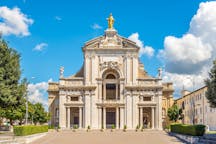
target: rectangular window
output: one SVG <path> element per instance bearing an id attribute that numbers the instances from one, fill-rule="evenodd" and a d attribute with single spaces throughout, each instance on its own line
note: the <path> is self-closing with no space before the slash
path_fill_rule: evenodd
<path id="1" fill-rule="evenodd" d="M 143 101 L 151 101 L 151 97 L 143 97 Z"/>
<path id="2" fill-rule="evenodd" d="M 116 84 L 106 84 L 106 99 L 111 100 L 112 99 L 116 99 Z"/>
<path id="3" fill-rule="evenodd" d="M 71 97 L 71 101 L 78 101 L 79 97 L 78 99 L 78 96 L 74 97 Z"/>

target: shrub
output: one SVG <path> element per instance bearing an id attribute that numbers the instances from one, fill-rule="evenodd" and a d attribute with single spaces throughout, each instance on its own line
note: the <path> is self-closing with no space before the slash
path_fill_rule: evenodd
<path id="1" fill-rule="evenodd" d="M 125 132 L 127 128 L 127 126 L 125 124 L 124 127 L 123 131 Z"/>
<path id="2" fill-rule="evenodd" d="M 172 132 L 182 134 L 196 136 L 203 136 L 203 135 L 205 132 L 205 125 L 190 125 L 176 124 L 172 124 L 170 125 L 171 131 Z"/>
<path id="3" fill-rule="evenodd" d="M 136 131 L 138 131 L 140 127 L 138 124 L 136 127 Z"/>
<path id="4" fill-rule="evenodd" d="M 73 125 L 73 129 L 78 129 L 78 125 L 74 124 L 76 125 Z"/>
<path id="5" fill-rule="evenodd" d="M 52 125 L 48 125 L 48 129 L 53 129 L 56 128 Z"/>
<path id="6" fill-rule="evenodd" d="M 111 129 L 115 129 L 115 125 L 113 123 L 111 127 L 113 128 Z"/>
<path id="7" fill-rule="evenodd" d="M 46 125 L 37 126 L 31 125 L 27 125 L 29 126 L 14 126 L 14 135 L 18 136 L 22 136 L 34 134 L 39 133 L 48 132 L 48 126 Z"/>

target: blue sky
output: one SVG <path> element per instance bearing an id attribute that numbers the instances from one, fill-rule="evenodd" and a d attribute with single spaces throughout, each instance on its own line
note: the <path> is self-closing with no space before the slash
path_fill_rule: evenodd
<path id="1" fill-rule="evenodd" d="M 202 15 L 202 8 L 199 3 L 204 2 L 203 7 L 209 9 L 209 15 L 213 12 L 209 8 L 216 9 L 214 1 L 208 7 L 206 1 L 194 0 L 173 0 L 159 1 L 153 0 L 149 1 L 143 0 L 135 0 L 131 1 L 127 0 L 122 1 L 112 0 L 106 0 L 70 1 L 63 0 L 59 1 L 37 0 L 0 0 L 0 7 L 6 7 L 11 11 L 16 7 L 23 16 L 30 21 L 26 22 L 27 27 L 24 31 L 28 31 L 28 34 L 9 32 L 4 32 L 0 26 L 0 31 L 3 31 L 3 38 L 9 42 L 10 46 L 14 48 L 21 54 L 22 58 L 21 63 L 23 71 L 23 77 L 26 77 L 32 83 L 32 87 L 45 81 L 44 85 L 50 79 L 57 82 L 59 75 L 59 66 L 65 66 L 65 75 L 68 76 L 79 70 L 83 62 L 83 57 L 81 48 L 85 42 L 102 34 L 107 27 L 107 23 L 106 19 L 111 11 L 116 21 L 114 26 L 123 37 L 128 37 L 135 33 L 139 35 L 139 40 L 144 46 L 151 46 L 154 50 L 154 55 L 151 57 L 144 53 L 140 58 L 149 74 L 156 77 L 158 67 L 164 66 L 168 68 L 167 74 L 165 76 L 165 80 L 177 81 L 175 77 L 190 77 L 185 79 L 186 83 L 176 86 L 178 89 L 184 85 L 191 90 L 191 79 L 198 79 L 193 77 L 199 75 L 203 76 L 201 70 L 195 70 L 190 70 L 191 66 L 187 64 L 184 71 L 179 73 L 174 70 L 178 69 L 172 65 L 184 65 L 181 60 L 189 60 L 194 68 L 198 63 L 203 64 L 210 63 L 210 59 L 213 59 L 215 55 L 208 56 L 209 52 L 199 59 L 187 59 L 179 58 L 177 62 L 169 57 L 175 57 L 174 53 L 178 53 L 179 47 L 185 46 L 192 41 L 196 46 L 200 41 L 196 41 L 200 35 L 199 30 L 195 29 L 199 21 L 193 17 L 199 13 L 199 8 Z M 46 99 L 47 95 L 44 89 L 39 89 L 41 99 Z M 8 24 L 2 15 L 0 10 L 0 23 Z M 207 42 L 203 39 L 200 47 L 201 51 Z M 186 52 L 199 57 L 200 54 L 193 54 L 193 49 Z M 215 26 L 216 17 L 213 17 L 211 23 Z M 166 51 L 170 49 L 177 50 L 170 53 Z M 208 31 L 211 35 L 215 36 L 215 32 Z M 183 37 L 188 34 L 192 34 L 192 37 Z M 195 25 L 190 25 L 191 21 Z M 211 52 L 214 47 L 213 48 L 208 50 Z M 188 71 L 195 71 L 191 73 Z M 202 58 L 206 56 L 208 58 Z M 201 84 L 197 84 L 199 87 Z"/>

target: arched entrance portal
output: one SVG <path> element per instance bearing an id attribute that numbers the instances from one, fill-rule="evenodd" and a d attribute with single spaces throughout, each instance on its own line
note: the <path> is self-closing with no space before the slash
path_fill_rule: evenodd
<path id="1" fill-rule="evenodd" d="M 112 128 L 112 126 L 118 127 L 119 125 L 119 116 L 118 105 L 115 105 L 116 101 L 120 99 L 120 86 L 119 75 L 117 71 L 113 69 L 109 69 L 104 72 L 102 76 L 103 81 L 102 84 L 102 97 L 103 101 L 105 104 L 103 108 L 105 110 L 103 116 L 103 127 L 106 128 Z"/>

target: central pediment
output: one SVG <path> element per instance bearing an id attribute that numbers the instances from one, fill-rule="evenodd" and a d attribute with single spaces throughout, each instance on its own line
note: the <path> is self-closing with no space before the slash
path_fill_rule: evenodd
<path id="1" fill-rule="evenodd" d="M 107 29 L 104 34 L 104 36 L 102 36 L 98 37 L 86 42 L 83 48 L 83 50 L 88 49 L 118 49 L 125 48 L 123 49 L 132 48 L 139 50 L 140 48 L 136 43 L 130 40 L 119 35 L 115 29 Z"/>

